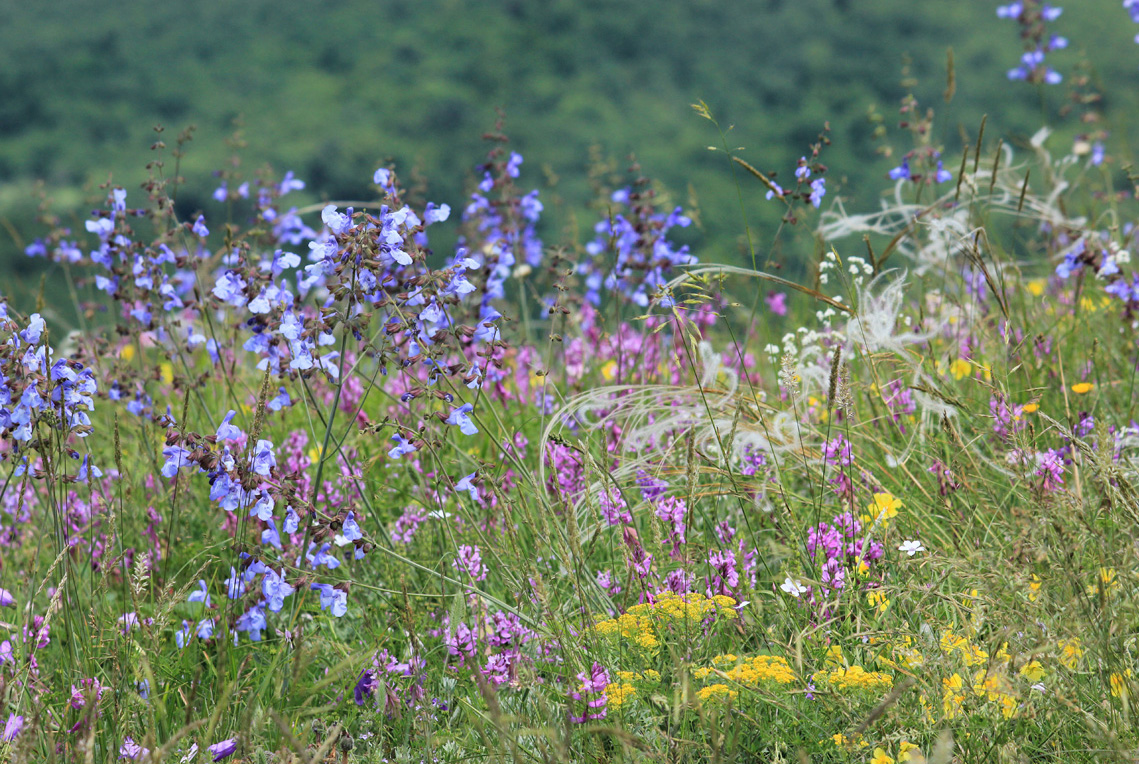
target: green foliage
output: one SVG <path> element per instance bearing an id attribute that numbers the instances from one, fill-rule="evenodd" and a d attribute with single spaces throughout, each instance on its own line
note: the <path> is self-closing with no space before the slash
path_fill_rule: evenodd
<path id="1" fill-rule="evenodd" d="M 607 0 L 488 3 L 454 0 L 405 3 L 350 0 L 322 3 L 205 0 L 191 4 L 105 3 L 70 0 L 50 15 L 34 4 L 10 4 L 0 12 L 0 213 L 13 224 L 15 237 L 25 243 L 37 230 L 30 222 L 30 182 L 38 177 L 82 222 L 97 184 L 111 175 L 129 189 L 143 182 L 154 123 L 175 132 L 192 123 L 199 128 L 181 170 L 190 181 L 177 201 L 185 219 L 196 209 L 214 210 L 208 173 L 226 165 L 232 150 L 225 143 L 238 119 L 250 147 L 241 153 L 247 172 L 269 161 L 279 170 L 294 169 L 316 197 L 351 199 L 366 191 L 371 168 L 391 157 L 406 175 L 415 167 L 432 180 L 432 197 L 455 204 L 463 198 L 464 176 L 481 157 L 480 137 L 504 108 L 509 133 L 528 160 L 562 178 L 553 193 L 565 202 L 548 213 L 552 231 L 585 226 L 580 212 L 591 197 L 584 170 L 591 145 L 620 160 L 635 150 L 644 167 L 685 201 L 691 191 L 702 209 L 702 259 L 735 262 L 743 248 L 740 207 L 725 158 L 706 149 L 721 142 L 687 106 L 702 98 L 729 132 L 729 146 L 758 168 L 787 176 L 829 119 L 834 143 L 823 160 L 832 170 L 831 194 L 870 208 L 891 161 L 877 156 L 867 109 L 874 106 L 892 128 L 896 104 L 911 88 L 898 83 L 904 58 L 911 55 L 918 99 L 933 104 L 945 89 L 945 49 L 953 45 L 961 96 L 942 108 L 939 140 L 952 150 L 989 113 L 1009 136 L 1030 133 L 1064 102 L 1066 85 L 1042 93 L 1004 78 L 1021 53 L 1014 25 L 996 20 L 991 3 L 932 0 L 916 7 L 908 0 L 668 1 L 638 4 Z M 1139 61 L 1123 12 L 1114 0 L 1089 0 L 1064 15 L 1059 25 L 1074 47 L 1056 55 L 1058 66 L 1078 61 L 1082 47 L 1104 81 L 1127 81 Z M 765 251 L 781 212 L 745 179 L 744 210 Z M 5 234 L 1 261 L 9 274 L 35 281 L 11 236 Z M 1133 89 L 1110 94 L 1120 113 L 1137 105 Z"/>

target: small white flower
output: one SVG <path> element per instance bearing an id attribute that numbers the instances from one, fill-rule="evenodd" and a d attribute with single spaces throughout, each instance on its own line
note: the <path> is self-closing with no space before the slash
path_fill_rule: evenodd
<path id="1" fill-rule="evenodd" d="M 807 591 L 807 587 L 803 586 L 801 582 L 793 579 L 789 576 L 787 576 L 784 583 L 780 587 L 782 590 L 796 598 Z"/>
<path id="2" fill-rule="evenodd" d="M 906 553 L 910 558 L 918 552 L 926 551 L 925 548 L 919 540 L 906 540 L 898 548 L 898 550 Z"/>

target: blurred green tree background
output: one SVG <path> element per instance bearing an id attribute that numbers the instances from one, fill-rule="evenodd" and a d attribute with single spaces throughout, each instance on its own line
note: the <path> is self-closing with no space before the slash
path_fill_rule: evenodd
<path id="1" fill-rule="evenodd" d="M 373 198 L 371 172 L 383 160 L 426 179 L 426 196 L 458 208 L 487 147 L 480 141 L 502 108 L 513 147 L 527 157 L 522 182 L 543 189 L 546 241 L 586 237 L 597 214 L 588 211 L 590 152 L 625 167 L 630 153 L 682 203 L 697 202 L 702 230 L 689 232 L 701 260 L 738 261 L 744 229 L 741 205 L 765 259 L 795 259 L 796 252 L 768 252 L 781 212 L 755 180 L 741 174 L 742 206 L 726 156 L 707 147 L 723 145 L 713 125 L 693 114 L 690 104 L 702 98 L 728 132 L 728 145 L 755 166 L 785 179 L 829 120 L 832 143 L 821 159 L 829 168 L 827 205 L 840 197 L 849 209 L 873 208 L 909 138 L 897 129 L 897 103 L 909 92 L 937 111 L 936 138 L 952 156 L 988 113 L 990 136 L 1017 142 L 1047 123 L 1073 135 L 1089 128 L 1058 114 L 1070 97 L 1071 74 L 1082 61 L 1104 97 L 1107 117 L 1137 113 L 1139 57 L 1131 22 L 1117 0 L 1079 0 L 1052 27 L 1072 43 L 1048 58 L 1067 78 L 1061 86 L 1041 87 L 1006 80 L 1022 51 L 1016 22 L 996 18 L 996 2 L 977 0 L 661 0 L 641 4 L 616 0 L 323 0 L 319 3 L 207 0 L 182 3 L 70 0 L 42 4 L 5 1 L 0 10 L 0 259 L 9 293 L 37 279 L 44 262 L 24 258 L 21 247 L 36 235 L 34 183 L 38 179 L 76 231 L 103 196 L 96 185 L 112 177 L 139 204 L 156 123 L 164 125 L 167 144 L 188 124 L 197 128 L 181 170 L 186 182 L 178 203 L 184 217 L 201 209 L 215 223 L 226 211 L 209 196 L 218 183 L 210 174 L 229 163 L 236 128 L 247 145 L 239 154 L 247 178 L 266 163 L 306 180 L 308 200 Z M 957 97 L 945 104 L 947 49 L 955 52 Z M 895 158 L 882 156 L 870 113 L 881 115 Z M 1109 121 L 1118 153 L 1139 126 Z M 912 81 L 902 83 L 906 60 Z"/>

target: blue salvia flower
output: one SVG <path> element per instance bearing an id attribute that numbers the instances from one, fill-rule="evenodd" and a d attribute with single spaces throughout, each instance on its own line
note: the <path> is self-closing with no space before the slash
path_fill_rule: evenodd
<path id="1" fill-rule="evenodd" d="M 998 17 L 1017 21 L 1021 28 L 1021 36 L 1025 41 L 1026 49 L 1021 57 L 1019 65 L 1006 73 L 1009 79 L 1036 83 L 1059 84 L 1064 78 L 1044 62 L 1047 53 L 1068 47 L 1067 38 L 1046 32 L 1046 24 L 1059 18 L 1064 9 L 1046 3 L 1042 5 L 1035 0 L 1025 0 L 998 6 L 996 13 Z"/>

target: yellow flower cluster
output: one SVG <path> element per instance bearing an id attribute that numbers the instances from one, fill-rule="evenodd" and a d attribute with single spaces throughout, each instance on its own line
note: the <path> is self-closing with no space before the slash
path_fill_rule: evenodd
<path id="1" fill-rule="evenodd" d="M 968 637 L 956 635 L 949 628 L 942 632 L 940 643 L 941 649 L 948 656 L 958 652 L 964 664 L 969 667 L 979 666 L 987 662 L 990 656 L 987 652 L 971 642 Z"/>
<path id="2" fill-rule="evenodd" d="M 738 691 L 733 690 L 724 684 L 720 683 L 701 688 L 697 693 L 697 698 L 702 702 L 725 700 L 734 700 L 738 695 Z"/>
<path id="3" fill-rule="evenodd" d="M 641 672 L 623 671 L 614 672 L 618 681 L 608 684 L 605 691 L 609 707 L 617 709 L 637 696 L 637 689 L 633 682 L 642 682 L 655 684 L 660 682 L 661 676 L 657 670 L 647 669 Z"/>
<path id="4" fill-rule="evenodd" d="M 852 738 L 841 733 L 837 733 L 832 736 L 834 744 L 840 747 L 855 747 L 864 748 L 870 745 L 861 734 L 857 735 Z"/>
<path id="5" fill-rule="evenodd" d="M 713 616 L 728 619 L 739 618 L 734 608 L 736 601 L 730 597 L 720 595 L 710 598 L 698 593 L 691 593 L 681 596 L 671 592 L 660 593 L 654 602 L 639 604 L 629 608 L 627 612 L 615 618 L 601 620 L 593 627 L 600 635 L 624 639 L 649 652 L 656 650 L 660 645 L 660 629 L 672 626 L 694 627 L 705 619 Z"/>
<path id="6" fill-rule="evenodd" d="M 880 672 L 867 672 L 861 665 L 853 665 L 848 667 L 839 667 L 828 672 L 824 670 L 815 673 L 814 678 L 815 683 L 824 683 L 841 692 L 855 692 L 859 691 L 878 692 L 892 688 L 893 684 L 893 676 Z"/>
<path id="7" fill-rule="evenodd" d="M 943 688 L 942 706 L 944 719 L 950 720 L 960 715 L 965 700 L 964 687 L 964 682 L 960 674 L 955 673 L 950 677 L 942 680 Z"/>
<path id="8" fill-rule="evenodd" d="M 1129 668 L 1122 673 L 1114 672 L 1109 676 L 1110 692 L 1113 697 L 1126 698 L 1130 695 L 1130 680 L 1132 676 L 1132 670 Z"/>
<path id="9" fill-rule="evenodd" d="M 749 659 L 745 658 L 740 663 L 736 655 L 717 655 L 711 660 L 714 666 L 726 666 L 733 662 L 737 664 L 718 673 L 719 675 L 744 686 L 754 688 L 765 682 L 774 682 L 780 684 L 788 684 L 796 681 L 795 674 L 785 659 L 779 656 L 759 655 Z M 706 678 L 714 672 L 712 668 L 701 668 L 694 671 L 694 677 L 701 680 Z"/>
<path id="10" fill-rule="evenodd" d="M 895 764 L 895 761 L 899 764 L 907 762 L 911 764 L 918 764 L 925 761 L 924 757 L 917 746 L 904 740 L 899 745 L 899 752 L 896 760 L 888 754 L 884 748 L 880 747 L 876 747 L 874 751 L 874 755 L 869 764 Z"/>
<path id="11" fill-rule="evenodd" d="M 636 697 L 636 688 L 628 682 L 608 683 L 605 692 L 608 708 L 613 709 L 619 709 L 631 699 Z"/>
<path id="12" fill-rule="evenodd" d="M 1081 641 L 1077 636 L 1072 638 L 1060 640 L 1058 644 L 1060 651 L 1059 660 L 1065 667 L 1071 670 L 1075 669 L 1084 652 Z"/>
<path id="13" fill-rule="evenodd" d="M 999 673 L 987 674 L 984 669 L 977 671 L 973 678 L 973 690 L 976 695 L 985 697 L 988 701 L 999 704 L 1003 716 L 1007 719 L 1015 715 L 1018 705 L 1017 699 L 1013 692 L 1008 679 Z"/>
<path id="14" fill-rule="evenodd" d="M 621 671 L 617 671 L 616 675 L 618 679 L 626 682 L 639 681 L 646 681 L 654 683 L 659 683 L 661 678 L 660 674 L 655 670 L 647 669 L 642 672 Z"/>
<path id="15" fill-rule="evenodd" d="M 867 592 L 867 602 L 873 608 L 875 608 L 878 614 L 884 613 L 889 607 L 891 601 L 886 595 L 884 591 L 880 589 L 875 589 Z"/>
<path id="16" fill-rule="evenodd" d="M 595 625 L 595 630 L 601 635 L 611 637 L 618 637 L 632 643 L 646 651 L 652 651 L 659 647 L 660 642 L 653 627 L 652 618 L 634 615 L 629 611 L 614 619 L 602 620 Z"/>
<path id="17" fill-rule="evenodd" d="M 1102 591 L 1104 597 L 1108 597 L 1117 593 L 1120 589 L 1120 582 L 1116 570 L 1112 568 L 1101 567 L 1097 579 L 1096 583 L 1089 585 L 1087 589 L 1089 596 L 1094 597 L 1099 597 Z"/>
<path id="18" fill-rule="evenodd" d="M 876 663 L 895 670 L 908 670 L 922 667 L 925 663 L 925 658 L 921 651 L 913 647 L 913 638 L 908 635 L 903 635 L 896 641 L 889 645 L 892 657 L 880 655 L 876 658 Z"/>
<path id="19" fill-rule="evenodd" d="M 1036 574 L 1032 574 L 1029 584 L 1029 590 L 1028 597 L 1030 602 L 1036 602 L 1039 598 L 1042 585 L 1042 579 Z"/>

